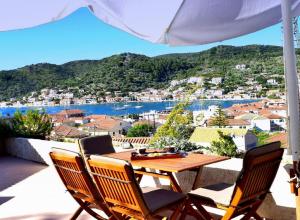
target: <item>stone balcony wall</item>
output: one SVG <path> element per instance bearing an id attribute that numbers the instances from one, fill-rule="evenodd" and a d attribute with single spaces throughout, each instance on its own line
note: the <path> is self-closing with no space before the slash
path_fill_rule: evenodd
<path id="1" fill-rule="evenodd" d="M 52 147 L 55 147 L 69 150 L 73 151 L 78 152 L 78 148 L 76 144 L 72 143 L 59 142 L 55 141 L 49 141 L 36 139 L 18 138 L 10 138 L 6 140 L 5 147 L 7 153 L 13 156 L 24 159 L 37 162 L 42 163 L 49 165 L 53 164 L 52 163 L 49 156 L 49 152 L 50 152 Z"/>
<path id="2" fill-rule="evenodd" d="M 270 194 L 260 208 L 259 213 L 266 218 L 278 220 L 287 220 L 296 219 L 295 214 L 295 198 L 290 192 L 288 181 L 289 177 L 288 173 L 290 166 L 291 159 L 286 154 L 271 189 L 272 194 Z M 49 153 L 52 147 L 62 148 L 78 152 L 78 148 L 76 144 L 42 140 L 21 138 L 13 138 L 6 141 L 6 151 L 11 155 L 25 159 L 51 165 L 51 161 L 49 157 Z M 234 183 L 242 167 L 242 159 L 233 158 L 233 159 L 228 160 L 206 166 L 202 169 L 202 173 L 197 181 L 197 187 L 219 182 Z M 193 182 L 197 172 L 189 171 L 182 172 L 175 175 L 183 191 L 188 192 L 191 188 Z M 169 183 L 165 180 L 153 178 L 148 176 L 144 176 L 141 183 L 141 186 L 152 186 L 167 187 Z M 122 151 L 122 148 L 116 148 L 116 151 Z"/>

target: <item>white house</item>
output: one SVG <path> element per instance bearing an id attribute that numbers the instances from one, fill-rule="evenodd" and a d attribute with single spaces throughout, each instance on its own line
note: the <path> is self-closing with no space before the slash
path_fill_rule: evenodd
<path id="1" fill-rule="evenodd" d="M 256 128 L 262 131 L 265 131 L 270 132 L 271 130 L 271 120 L 269 118 L 262 116 L 258 116 L 254 118 L 251 121 L 251 126 L 254 128 Z"/>
<path id="2" fill-rule="evenodd" d="M 251 123 L 251 128 L 257 128 L 258 130 L 265 131 L 271 131 L 271 123 L 270 119 L 267 118 L 259 115 L 258 114 L 250 113 L 246 113 L 238 116 L 234 118 L 236 119 L 240 119 L 245 120 Z"/>
<path id="3" fill-rule="evenodd" d="M 245 70 L 246 69 L 246 65 L 244 64 L 237 64 L 235 67 L 235 69 L 240 70 Z"/>
<path id="4" fill-rule="evenodd" d="M 203 125 L 205 124 L 207 120 L 213 116 L 216 112 L 218 108 L 218 106 L 214 105 L 210 105 L 207 110 L 193 111 L 193 121 L 194 125 L 198 126 Z"/>
<path id="5" fill-rule="evenodd" d="M 218 131 L 221 131 L 223 134 L 231 136 L 238 149 L 238 150 L 243 151 L 249 150 L 257 145 L 257 138 L 252 132 L 247 129 L 243 129 L 223 128 L 209 128 L 197 127 L 194 131 L 190 138 L 191 142 L 201 146 L 210 147 L 212 142 L 214 141 L 218 141 L 220 137 Z"/>
<path id="6" fill-rule="evenodd" d="M 268 85 L 278 85 L 278 81 L 277 83 L 276 79 L 268 79 L 267 82 Z"/>
<path id="7" fill-rule="evenodd" d="M 215 77 L 211 79 L 211 83 L 217 85 L 222 83 L 223 79 L 222 77 Z"/>
<path id="8" fill-rule="evenodd" d="M 189 83 L 194 84 L 194 83 L 198 85 L 203 85 L 203 78 L 201 77 L 191 77 L 187 79 L 187 83 Z"/>

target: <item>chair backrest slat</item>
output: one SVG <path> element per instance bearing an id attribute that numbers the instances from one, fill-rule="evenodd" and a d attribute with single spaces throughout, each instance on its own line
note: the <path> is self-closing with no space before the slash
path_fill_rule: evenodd
<path id="1" fill-rule="evenodd" d="M 249 150 L 245 155 L 243 164 L 243 168 L 237 180 L 234 192 L 232 197 L 231 204 L 234 206 L 241 206 L 242 203 L 246 203 L 252 200 L 259 199 L 263 199 L 268 192 L 274 180 L 280 164 L 283 154 L 283 150 L 280 146 L 280 142 L 274 142 L 266 145 Z"/>
<path id="2" fill-rule="evenodd" d="M 50 152 L 50 156 L 57 171 L 60 177 L 67 189 L 72 191 L 81 193 L 89 197 L 94 198 L 100 198 L 96 190 L 88 173 L 85 169 L 84 164 L 82 159 L 79 155 L 59 152 Z"/>
<path id="3" fill-rule="evenodd" d="M 132 210 L 137 211 L 144 215 L 150 212 L 143 198 L 141 190 L 135 179 L 132 167 L 127 162 L 111 158 L 100 156 L 92 156 L 88 161 L 89 166 L 93 177 L 106 202 L 113 206 L 118 206 L 124 208 L 128 208 Z"/>

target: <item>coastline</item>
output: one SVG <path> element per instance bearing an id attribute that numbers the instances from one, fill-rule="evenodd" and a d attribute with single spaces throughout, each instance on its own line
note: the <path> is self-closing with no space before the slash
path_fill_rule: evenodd
<path id="1" fill-rule="evenodd" d="M 162 100 L 160 101 L 130 101 L 124 102 L 126 101 L 120 102 L 110 102 L 92 103 L 79 104 L 61 105 L 60 104 L 54 105 L 18 105 L 4 106 L 0 106 L 0 109 L 11 108 L 34 108 L 53 107 L 60 107 L 77 106 L 88 105 L 115 104 L 137 103 L 156 103 L 175 102 L 179 102 L 183 100 Z M 243 101 L 262 100 L 266 98 L 250 98 L 252 99 L 247 98 L 233 99 L 235 98 L 231 98 L 227 99 L 199 99 L 191 101 L 193 103 L 199 101 Z"/>

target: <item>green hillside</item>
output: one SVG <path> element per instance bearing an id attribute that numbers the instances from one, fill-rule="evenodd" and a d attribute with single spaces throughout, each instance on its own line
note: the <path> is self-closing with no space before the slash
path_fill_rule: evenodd
<path id="1" fill-rule="evenodd" d="M 203 75 L 209 77 L 217 75 L 225 77 L 225 86 L 228 91 L 238 83 L 243 83 L 242 75 L 235 70 L 235 65 L 243 63 L 250 69 L 242 74 L 253 75 L 257 75 L 263 84 L 266 77 L 260 76 L 260 73 L 273 74 L 283 74 L 282 54 L 282 48 L 277 46 L 250 45 L 241 47 L 227 46 L 218 46 L 202 52 L 181 54 L 171 54 L 154 57 L 149 57 L 142 55 L 127 53 L 116 55 L 99 60 L 87 60 L 75 61 L 59 65 L 44 63 L 22 67 L 14 70 L 4 71 L 0 71 L 0 100 L 6 100 L 12 97 L 21 97 L 33 91 L 38 91 L 44 88 L 50 88 L 65 89 L 71 87 L 84 90 L 84 94 L 93 94 L 100 96 L 109 91 L 120 91 L 125 94 L 131 91 L 139 91 L 149 87 L 160 88 L 168 86 L 168 82 L 173 79 L 182 79 L 190 76 Z M 230 85 L 233 81 L 235 85 Z"/>

